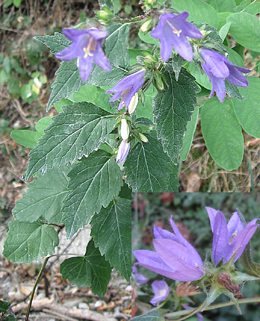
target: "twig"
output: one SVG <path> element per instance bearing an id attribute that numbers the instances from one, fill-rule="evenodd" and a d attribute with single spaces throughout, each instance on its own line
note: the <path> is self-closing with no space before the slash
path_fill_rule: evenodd
<path id="1" fill-rule="evenodd" d="M 77 321 L 77 319 L 69 317 L 63 314 L 59 313 L 55 311 L 53 311 L 49 309 L 44 308 L 42 311 L 49 314 L 53 317 L 53 316 L 57 317 L 58 315 L 59 319 L 61 319 L 71 321 Z"/>

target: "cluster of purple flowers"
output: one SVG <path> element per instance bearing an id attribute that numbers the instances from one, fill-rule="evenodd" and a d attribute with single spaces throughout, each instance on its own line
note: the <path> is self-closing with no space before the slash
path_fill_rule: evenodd
<path id="1" fill-rule="evenodd" d="M 136 264 L 141 265 L 163 276 L 179 281 L 193 281 L 201 279 L 205 273 L 204 265 L 200 256 L 196 250 L 181 234 L 171 216 L 170 221 L 174 234 L 155 225 L 153 230 L 155 238 L 153 242 L 155 251 L 143 250 L 137 250 L 133 252 L 138 262 Z M 209 207 L 205 207 L 208 213 L 213 234 L 212 260 L 216 266 L 220 263 L 224 264 L 230 261 L 234 255 L 234 262 L 241 256 L 246 246 L 254 234 L 259 225 L 256 223 L 259 218 L 254 219 L 244 227 L 237 212 L 235 211 L 227 224 L 224 213 Z M 155 298 L 150 302 L 154 304 L 165 299 L 169 292 L 168 287 L 165 281 L 156 282 L 152 287 L 155 293 Z"/>
<path id="2" fill-rule="evenodd" d="M 87 30 L 71 29 L 63 29 L 63 33 L 72 43 L 62 51 L 55 54 L 56 58 L 67 61 L 77 58 L 77 63 L 81 77 L 84 82 L 89 78 L 94 62 L 100 67 L 107 71 L 111 70 L 110 64 L 102 49 L 102 41 L 107 37 L 107 31 L 96 29 L 98 28 L 91 28 Z M 161 15 L 157 26 L 151 32 L 151 36 L 160 40 L 160 52 L 162 60 L 165 62 L 169 59 L 174 48 L 179 55 L 188 61 L 192 61 L 193 57 L 193 49 L 189 39 L 200 39 L 204 37 L 202 33 L 192 24 L 186 20 L 190 14 L 185 11 L 177 15 L 172 13 L 166 13 Z M 219 100 L 223 103 L 225 96 L 225 80 L 237 86 L 248 87 L 248 81 L 240 72 L 247 73 L 251 70 L 232 65 L 230 61 L 219 53 L 213 50 L 203 47 L 199 51 L 204 62 L 200 63 L 203 69 L 212 84 L 211 97 L 215 91 Z M 120 99 L 119 110 L 124 107 L 129 111 L 131 104 L 136 106 L 138 99 L 137 93 L 141 88 L 145 82 L 146 69 L 142 68 L 134 73 L 125 77 L 112 88 L 105 93 L 107 94 L 115 93 L 110 99 L 110 103 Z M 130 142 L 124 139 L 120 143 L 117 156 L 116 161 L 123 164 L 127 156 L 130 149 Z"/>

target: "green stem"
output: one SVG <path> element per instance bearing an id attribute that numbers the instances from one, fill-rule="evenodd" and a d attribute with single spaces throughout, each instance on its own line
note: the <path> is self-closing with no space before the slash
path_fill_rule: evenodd
<path id="1" fill-rule="evenodd" d="M 40 271 L 35 282 L 31 295 L 30 301 L 28 306 L 26 316 L 25 321 L 28 321 L 29 317 L 29 315 L 33 299 L 36 288 L 39 281 L 41 277 L 48 260 L 51 257 L 46 257 L 44 261 Z"/>
<path id="2" fill-rule="evenodd" d="M 172 317 L 176 317 L 185 315 L 189 314 L 189 317 L 191 312 L 195 312 L 193 313 L 199 312 L 197 308 L 192 309 L 194 310 L 183 310 L 172 313 L 165 314 L 165 317 L 169 318 Z M 205 311 L 220 308 L 234 305 L 234 302 L 230 301 L 230 302 L 219 303 L 217 304 L 211 305 L 207 307 L 204 309 L 202 310 Z M 255 303 L 260 302 L 260 297 L 258 297 L 254 298 L 242 299 L 238 300 L 238 304 L 249 303 Z M 180 320 L 179 318 L 178 320 Z"/>

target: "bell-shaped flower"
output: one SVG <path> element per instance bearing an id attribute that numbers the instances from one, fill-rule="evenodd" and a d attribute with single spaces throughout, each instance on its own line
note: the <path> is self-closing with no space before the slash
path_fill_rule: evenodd
<path id="1" fill-rule="evenodd" d="M 161 281 L 154 281 L 151 285 L 155 295 L 150 302 L 151 304 L 156 305 L 158 302 L 163 301 L 165 300 L 168 295 L 170 291 L 170 290 L 167 283 L 163 280 Z"/>
<path id="2" fill-rule="evenodd" d="M 141 285 L 146 283 L 150 280 L 142 275 L 143 274 L 138 273 L 137 267 L 135 266 L 133 266 L 132 269 L 132 271 L 134 275 L 136 283 L 140 284 Z"/>
<path id="3" fill-rule="evenodd" d="M 201 63 L 202 68 L 209 78 L 210 82 L 212 83 L 212 87 L 211 92 L 209 97 L 213 97 L 212 96 L 215 91 L 218 98 L 221 103 L 223 103 L 225 96 L 225 80 L 236 86 L 244 87 L 248 87 L 248 81 L 245 76 L 240 73 L 248 73 L 252 70 L 233 65 L 229 60 L 218 52 L 204 47 L 200 49 L 200 54 L 205 62 Z"/>
<path id="4" fill-rule="evenodd" d="M 106 94 L 110 94 L 115 92 L 115 94 L 111 97 L 109 101 L 113 102 L 119 99 L 122 99 L 119 105 L 118 110 L 122 109 L 124 106 L 127 109 L 132 99 L 144 83 L 145 69 L 142 69 L 137 72 L 125 77 L 120 81 L 112 88 L 107 91 Z"/>
<path id="5" fill-rule="evenodd" d="M 110 63 L 102 50 L 102 41 L 107 35 L 107 31 L 102 31 L 95 28 L 91 28 L 87 30 L 69 29 L 63 29 L 62 31 L 65 36 L 73 42 L 69 46 L 60 52 L 56 53 L 55 57 L 62 60 L 69 61 L 77 57 L 78 57 L 77 63 L 80 73 L 80 75 L 83 81 L 87 81 L 88 78 L 92 70 L 92 66 L 94 62 L 100 67 L 105 70 L 110 71 L 111 69 Z"/>
<path id="6" fill-rule="evenodd" d="M 195 249 L 181 234 L 178 228 L 170 217 L 170 222 L 174 233 L 167 231 L 156 226 L 154 226 L 154 233 L 155 239 L 153 243 L 155 251 L 143 250 L 138 250 L 133 252 L 138 262 L 137 264 L 141 265 L 157 273 L 172 279 L 180 281 L 194 281 L 203 277 L 204 273 L 203 267 L 204 266 L 199 254 Z"/>
<path id="7" fill-rule="evenodd" d="M 237 212 L 234 212 L 227 225 L 225 217 L 223 213 L 210 207 L 206 207 L 209 216 L 211 227 L 213 234 L 213 240 L 212 259 L 216 266 L 223 258 L 223 264 L 227 263 L 232 257 L 236 253 L 234 258 L 234 262 L 241 256 L 246 246 L 254 234 L 256 230 L 259 225 L 255 223 L 260 219 L 258 218 L 254 219 L 250 222 L 244 227 Z"/>
<path id="8" fill-rule="evenodd" d="M 157 27 L 152 30 L 150 34 L 153 38 L 159 39 L 161 44 L 160 49 L 162 60 L 166 62 L 170 58 L 172 51 L 172 46 L 176 50 L 179 55 L 188 61 L 192 61 L 193 57 L 193 51 L 190 42 L 186 37 L 199 39 L 203 38 L 203 34 L 192 24 L 186 21 L 189 15 L 190 14 L 185 11 L 177 15 L 171 13 L 161 14 Z"/>
<path id="9" fill-rule="evenodd" d="M 130 148 L 130 143 L 126 140 L 122 140 L 122 142 L 120 143 L 116 159 L 116 162 L 120 162 L 118 163 L 123 164 L 129 152 Z"/>

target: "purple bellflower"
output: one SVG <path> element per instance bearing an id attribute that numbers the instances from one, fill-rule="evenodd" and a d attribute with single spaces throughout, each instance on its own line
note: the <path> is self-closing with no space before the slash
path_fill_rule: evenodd
<path id="1" fill-rule="evenodd" d="M 221 103 L 223 103 L 225 96 L 225 80 L 236 86 L 244 87 L 248 87 L 248 81 L 245 76 L 240 73 L 248 73 L 252 70 L 233 65 L 229 60 L 218 52 L 207 48 L 200 48 L 200 54 L 205 62 L 201 63 L 202 68 L 209 78 L 209 79 L 212 84 L 212 89 L 209 97 L 211 98 L 215 90 L 218 98 Z"/>
<path id="2" fill-rule="evenodd" d="M 144 277 L 142 274 L 138 273 L 137 267 L 135 266 L 133 266 L 132 269 L 132 271 L 134 275 L 136 282 L 137 283 L 141 285 L 146 283 L 150 280 L 149 279 Z"/>
<path id="3" fill-rule="evenodd" d="M 187 310 L 193 309 L 193 308 L 185 304 L 182 304 L 182 307 Z M 197 317 L 198 315 L 198 320 L 201 321 L 203 321 L 203 317 L 201 313 L 196 313 Z"/>
<path id="4" fill-rule="evenodd" d="M 119 105 L 118 110 L 121 110 L 124 106 L 127 109 L 132 99 L 144 83 L 145 69 L 142 69 L 137 72 L 125 77 L 120 81 L 113 87 L 106 92 L 106 94 L 110 94 L 115 92 L 114 96 L 111 97 L 109 101 L 112 102 L 122 98 L 122 99 Z"/>
<path id="5" fill-rule="evenodd" d="M 187 37 L 192 38 L 198 39 L 203 38 L 203 34 L 192 24 L 186 21 L 187 18 L 190 14 L 185 11 L 177 15 L 172 13 L 168 13 L 161 15 L 157 27 L 152 30 L 150 34 L 152 37 L 160 40 L 160 51 L 162 59 L 165 62 L 170 58 L 173 47 L 181 57 L 188 61 L 192 61 L 193 57 L 193 52 L 192 47 Z"/>
<path id="6" fill-rule="evenodd" d="M 122 140 L 122 142 L 120 143 L 116 159 L 116 162 L 120 162 L 118 163 L 123 164 L 129 152 L 130 148 L 130 143 L 126 140 Z"/>
<path id="7" fill-rule="evenodd" d="M 72 41 L 71 45 L 60 52 L 56 53 L 55 57 L 62 60 L 69 61 L 77 57 L 78 57 L 77 63 L 80 73 L 81 78 L 85 82 L 88 78 L 91 72 L 93 63 L 94 62 L 100 67 L 105 70 L 110 71 L 111 69 L 110 63 L 102 50 L 102 41 L 107 35 L 107 31 L 101 31 L 95 28 L 91 28 L 87 30 L 69 29 L 63 29 L 62 32 L 68 39 Z"/>
<path id="8" fill-rule="evenodd" d="M 170 221 L 174 234 L 170 232 L 155 226 L 153 231 L 155 238 L 153 244 L 156 252 L 147 250 L 138 250 L 133 252 L 138 262 L 137 264 L 141 265 L 157 273 L 172 279 L 180 281 L 193 281 L 198 280 L 203 277 L 204 273 L 203 267 L 204 267 L 203 263 L 198 253 L 195 249 L 181 234 L 178 228 L 170 217 Z"/>
<path id="9" fill-rule="evenodd" d="M 162 301 L 166 300 L 165 299 L 168 295 L 170 291 L 170 290 L 167 284 L 164 280 L 160 281 L 154 281 L 151 285 L 153 290 L 155 294 L 155 295 L 150 302 L 151 304 L 156 305 L 158 302 Z"/>
<path id="10" fill-rule="evenodd" d="M 258 217 L 250 222 L 244 227 L 241 221 L 237 212 L 234 212 L 227 225 L 225 217 L 223 213 L 210 207 L 206 207 L 209 216 L 211 227 L 213 234 L 213 242 L 212 257 L 216 266 L 223 258 L 223 264 L 227 263 L 231 258 L 236 251 L 234 262 L 241 256 L 246 246 L 254 234 L 256 230 L 259 225 L 255 222 L 260 219 Z"/>

